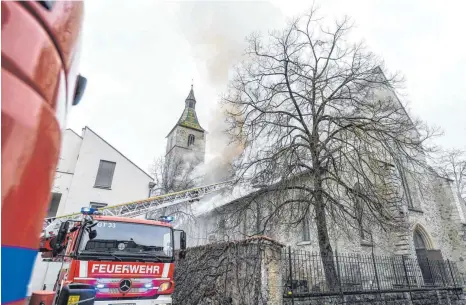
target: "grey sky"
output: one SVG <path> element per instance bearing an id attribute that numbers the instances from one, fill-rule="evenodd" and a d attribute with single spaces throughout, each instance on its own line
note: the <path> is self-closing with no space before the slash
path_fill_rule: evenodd
<path id="1" fill-rule="evenodd" d="M 228 69 L 239 59 L 244 46 L 244 37 L 252 32 L 282 27 L 287 18 L 309 9 L 310 1 L 236 2 L 177 2 L 102 0 L 86 1 L 83 50 L 81 60 L 81 71 L 88 79 L 88 88 L 80 105 L 72 110 L 67 125 L 78 132 L 86 124 L 142 168 L 147 169 L 153 158 L 165 152 L 165 137 L 180 116 L 193 78 L 199 119 L 202 126 L 209 131 L 207 160 L 223 153 L 222 147 L 225 143 L 220 140 L 221 119 L 216 104 L 228 78 Z M 326 0 L 317 2 L 323 15 L 340 17 L 346 14 L 352 17 L 358 27 L 353 32 L 353 39 L 364 39 L 372 50 L 385 59 L 387 67 L 392 71 L 399 70 L 406 78 L 406 88 L 400 97 L 409 103 L 409 110 L 411 114 L 443 129 L 446 135 L 436 142 L 447 147 L 466 147 L 466 89 L 466 43 L 464 38 L 464 4 L 460 1 L 416 1 Z"/>

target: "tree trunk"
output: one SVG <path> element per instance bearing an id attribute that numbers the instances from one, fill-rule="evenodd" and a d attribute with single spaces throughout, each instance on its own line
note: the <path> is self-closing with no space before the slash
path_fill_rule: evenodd
<path id="1" fill-rule="evenodd" d="M 330 239 L 328 233 L 326 218 L 325 207 L 322 194 L 319 192 L 317 192 L 316 197 L 315 209 L 316 213 L 316 217 L 315 217 L 317 229 L 320 252 L 322 262 L 325 274 L 327 286 L 330 291 L 334 291 L 338 289 L 338 275 L 334 260 L 333 250 L 330 243 Z"/>

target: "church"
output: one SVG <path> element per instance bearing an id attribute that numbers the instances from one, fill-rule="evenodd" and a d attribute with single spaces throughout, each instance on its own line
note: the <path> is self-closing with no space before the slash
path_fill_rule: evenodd
<path id="1" fill-rule="evenodd" d="M 205 152 L 205 131 L 201 126 L 197 117 L 195 108 L 196 106 L 196 100 L 194 94 L 193 85 L 191 85 L 191 89 L 188 96 L 185 101 L 185 107 L 183 112 L 177 123 L 175 125 L 167 135 L 166 158 L 170 160 L 178 159 L 182 159 L 188 162 L 193 160 L 196 164 L 204 162 Z"/>
<path id="2" fill-rule="evenodd" d="M 192 84 L 191 89 L 185 101 L 184 109 L 180 117 L 166 137 L 167 141 L 166 150 L 161 178 L 162 182 L 161 188 L 163 193 L 171 193 L 191 188 L 197 185 L 199 178 L 194 171 L 198 165 L 203 164 L 205 157 L 205 141 L 206 131 L 200 125 L 196 112 L 196 101 Z"/>
<path id="3" fill-rule="evenodd" d="M 338 229 L 338 224 L 328 225 L 332 248 L 341 253 L 369 254 L 373 252 L 377 255 L 401 255 L 433 260 L 448 259 L 457 262 L 460 274 L 466 275 L 466 207 L 461 204 L 452 188 L 452 181 L 447 178 L 434 175 L 426 178 L 428 182 L 428 193 L 421 191 L 415 183 L 408 182 L 399 186 L 409 200 L 400 203 L 399 215 L 396 220 L 398 225 L 395 229 L 387 232 L 357 228 L 343 232 Z M 225 240 L 237 240 L 256 235 L 265 235 L 287 246 L 308 251 L 318 251 L 317 228 L 309 216 L 293 226 L 284 227 L 279 225 L 270 224 L 265 228 L 263 222 L 268 211 L 270 202 L 284 200 L 279 194 L 262 194 L 260 186 L 246 195 L 225 201 L 219 206 L 192 214 L 188 221 L 183 216 L 183 221 L 176 224 L 178 228 L 183 229 L 187 232 L 189 246 L 197 246 Z M 180 118 L 167 137 L 167 158 L 171 160 L 181 160 L 198 164 L 204 162 L 206 131 L 201 127 L 195 111 L 196 101 L 192 87 L 185 101 L 185 108 Z M 193 204 L 196 206 L 205 205 L 210 201 L 219 201 L 218 198 L 231 198 L 231 189 L 221 194 L 211 196 Z M 175 214 L 181 210 L 175 207 L 163 212 Z M 192 213 L 191 209 L 183 212 Z"/>

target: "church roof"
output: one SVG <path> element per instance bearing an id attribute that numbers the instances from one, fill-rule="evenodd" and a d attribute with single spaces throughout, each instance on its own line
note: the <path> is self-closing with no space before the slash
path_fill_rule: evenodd
<path id="1" fill-rule="evenodd" d="M 194 95 L 193 86 L 191 86 L 191 89 L 188 96 L 185 101 L 185 108 L 182 114 L 177 123 L 170 132 L 169 134 L 171 133 L 176 126 L 180 126 L 196 130 L 203 132 L 205 131 L 201 126 L 197 117 L 196 111 L 195 110 L 196 100 Z"/>
<path id="2" fill-rule="evenodd" d="M 205 131 L 204 130 L 200 125 L 196 114 L 195 109 L 186 107 L 183 112 L 183 113 L 180 118 L 177 125 L 201 131 Z"/>

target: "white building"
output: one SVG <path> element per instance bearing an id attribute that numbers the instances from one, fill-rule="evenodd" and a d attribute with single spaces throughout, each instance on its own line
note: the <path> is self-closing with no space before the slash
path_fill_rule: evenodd
<path id="1" fill-rule="evenodd" d="M 57 167 L 51 202 L 48 212 L 48 217 L 52 217 L 77 212 L 84 206 L 102 207 L 147 198 L 149 194 L 149 188 L 154 179 L 88 127 L 84 127 L 81 136 L 70 129 L 65 130 L 60 159 Z"/>
<path id="2" fill-rule="evenodd" d="M 153 184 L 153 178 L 136 165 L 92 130 L 88 127 L 84 127 L 81 136 L 69 128 L 64 133 L 64 137 L 62 143 L 60 160 L 57 167 L 51 201 L 48 212 L 48 217 L 52 217 L 77 212 L 84 206 L 100 207 L 128 202 L 149 197 L 149 186 Z M 39 253 L 35 265 L 28 289 L 28 296 L 32 291 L 42 289 L 45 284 L 47 289 L 52 289 L 62 264 L 58 262 L 43 262 Z"/>

